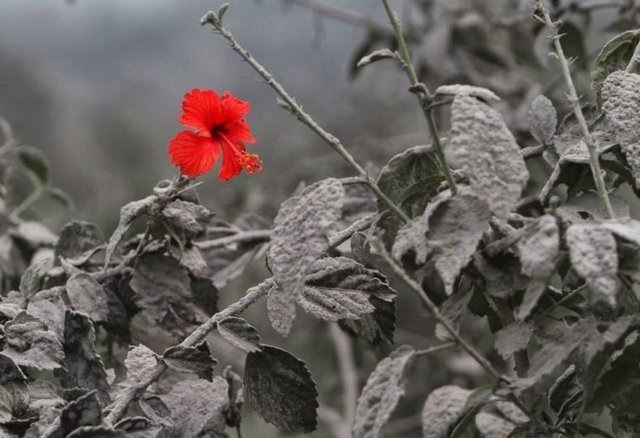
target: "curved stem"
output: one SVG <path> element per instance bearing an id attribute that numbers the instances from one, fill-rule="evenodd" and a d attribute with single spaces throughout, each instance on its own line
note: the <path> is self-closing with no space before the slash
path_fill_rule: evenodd
<path id="1" fill-rule="evenodd" d="M 383 202 L 404 221 L 408 223 L 410 219 L 377 185 L 362 166 L 358 164 L 339 139 L 319 125 L 317 121 L 307 113 L 265 67 L 258 62 L 250 53 L 239 44 L 231 32 L 227 30 L 214 12 L 208 12 L 201 20 L 201 24 L 211 24 L 227 42 L 233 50 L 243 58 L 265 81 L 277 94 L 282 100 L 282 104 L 287 109 L 338 153 L 346 162 L 352 168 L 364 179 L 365 183 L 377 196 Z"/>
<path id="2" fill-rule="evenodd" d="M 381 0 L 393 28 L 398 46 L 399 53 L 403 67 L 407 74 L 412 90 L 414 90 L 421 107 L 426 120 L 431 137 L 434 144 L 439 163 L 451 191 L 454 196 L 457 192 L 457 186 L 451 170 L 448 165 L 444 151 L 444 147 L 440 137 L 435 119 L 434 112 L 433 99 L 426 88 L 420 89 L 422 84 L 419 81 L 413 65 L 406 41 L 402 32 L 401 24 L 396 14 L 390 6 L 389 0 Z"/>
<path id="3" fill-rule="evenodd" d="M 608 218 L 614 218 L 614 213 L 604 180 L 599 160 L 599 148 L 592 136 L 580 105 L 580 100 L 578 95 L 571 75 L 569 62 L 566 57 L 560 40 L 561 36 L 558 33 L 558 23 L 554 23 L 551 18 L 549 11 L 544 0 L 538 0 L 538 7 L 542 14 L 542 17 L 535 16 L 542 21 L 550 31 L 555 50 L 555 54 L 561 68 L 562 75 L 568 90 L 568 98 L 573 110 L 574 115 L 578 123 L 584 141 L 588 149 L 590 158 L 590 167 L 596 189 L 603 204 Z"/>

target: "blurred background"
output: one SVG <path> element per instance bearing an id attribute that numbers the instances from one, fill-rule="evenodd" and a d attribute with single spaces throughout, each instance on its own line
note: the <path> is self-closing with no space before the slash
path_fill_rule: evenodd
<path id="1" fill-rule="evenodd" d="M 168 141 L 182 128 L 177 121 L 183 94 L 195 87 L 230 91 L 253 104 L 248 120 L 259 143 L 250 150 L 262 155 L 264 171 L 251 177 L 244 173 L 230 182 L 220 182 L 213 173 L 202 177 L 201 202 L 224 219 L 232 220 L 242 213 L 260 213 L 271 221 L 280 203 L 303 181 L 312 182 L 324 177 L 350 175 L 340 158 L 277 104 L 273 93 L 210 29 L 199 26 L 200 16 L 220 5 L 209 0 L 75 0 L 1 0 L 0 5 L 0 115 L 9 121 L 18 139 L 43 150 L 51 161 L 53 184 L 70 194 L 76 204 L 74 212 L 49 212 L 42 218 L 54 231 L 71 218 L 96 222 L 108 236 L 117 222 L 121 205 L 147 195 L 158 180 L 176 175 L 166 153 Z M 267 67 L 322 125 L 342 139 L 358 161 L 379 169 L 392 155 L 428 140 L 423 118 L 401 70 L 390 62 L 377 63 L 356 74 L 353 64 L 372 49 L 391 46 L 382 5 L 376 0 L 324 0 L 317 2 L 274 0 L 234 0 L 224 21 L 242 44 Z M 547 38 L 531 18 L 526 0 L 399 0 L 395 3 L 405 24 L 422 80 L 432 88 L 443 83 L 470 83 L 491 88 L 505 100 L 498 105 L 523 147 L 530 144 L 525 115 L 532 99 L 542 93 L 554 100 L 561 116 L 567 109 L 558 73 L 547 57 Z M 580 57 L 573 67 L 578 85 L 585 98 L 593 97 L 590 81 L 590 67 L 603 42 L 622 30 L 637 27 L 636 11 L 626 12 L 614 1 L 597 3 L 606 7 L 587 7 L 590 2 L 557 2 L 557 10 L 564 21 L 565 47 L 569 55 Z M 269 343 L 284 346 L 306 361 L 319 386 L 321 403 L 339 408 L 341 388 L 332 346 L 323 323 L 300 314 L 293 336 L 284 341 L 270 329 L 263 306 L 254 306 L 247 316 Z M 414 380 L 387 431 L 390 436 L 418 436 L 419 410 L 429 389 L 448 383 L 470 388 L 482 382 L 475 365 L 454 352 L 445 352 L 437 360 L 427 357 L 418 360 Z M 433 342 L 433 323 L 412 297 L 400 293 L 397 312 L 402 321 L 396 332 L 396 344 L 409 343 L 420 349 Z M 261 261 L 251 271 L 225 288 L 222 305 L 267 275 Z M 331 19 L 298 3 L 327 5 L 348 10 L 359 17 L 360 25 Z M 361 385 L 385 349 L 372 350 L 364 344 L 354 350 L 361 370 Z M 249 414 L 245 436 L 279 436 L 275 429 Z M 532 194 L 549 173 L 543 160 L 531 160 Z M 222 363 L 242 363 L 220 343 L 213 346 Z M 471 331 L 479 344 L 489 332 L 485 326 Z M 446 106 L 440 123 L 446 132 Z M 313 436 L 327 436 L 324 426 Z M 381 24 L 373 26 L 362 25 L 369 19 Z"/>

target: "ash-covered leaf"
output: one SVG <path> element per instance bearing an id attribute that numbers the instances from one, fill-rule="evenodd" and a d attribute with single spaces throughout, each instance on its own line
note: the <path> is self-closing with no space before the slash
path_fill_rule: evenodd
<path id="1" fill-rule="evenodd" d="M 169 418 L 173 425 L 171 429 L 171 436 L 182 437 L 197 437 L 206 432 L 211 436 L 221 436 L 225 428 L 225 411 L 229 405 L 228 392 L 228 383 L 221 377 L 215 377 L 211 382 L 202 379 L 184 380 L 177 383 L 169 393 L 160 396 L 170 413 Z"/>
<path id="2" fill-rule="evenodd" d="M 76 429 L 66 437 L 71 438 L 97 438 L 95 437 L 104 438 L 125 438 L 129 436 L 125 432 L 118 430 L 112 428 L 104 425 L 100 425 L 96 426 L 82 426 Z"/>
<path id="3" fill-rule="evenodd" d="M 532 355 L 530 367 L 526 377 L 516 381 L 516 387 L 523 390 L 534 386 L 548 377 L 573 354 L 576 349 L 581 346 L 584 341 L 594 334 L 595 326 L 593 320 L 584 320 L 571 327 L 567 327 L 552 337 L 545 339 L 544 345 Z"/>
<path id="4" fill-rule="evenodd" d="M 483 234 L 488 228 L 491 215 L 487 203 L 473 194 L 466 192 L 460 192 L 457 196 L 441 198 L 427 207 L 423 215 L 409 223 L 398 233 L 398 237 L 393 247 L 393 257 L 400 260 L 408 251 L 414 251 L 417 263 L 424 263 L 428 257 L 435 259 L 435 266 L 443 281 L 448 294 L 452 293 L 454 283 L 461 269 L 468 264 Z"/>
<path id="5" fill-rule="evenodd" d="M 105 252 L 105 259 L 104 266 L 108 266 L 112 256 L 118 245 L 134 221 L 139 217 L 147 213 L 148 210 L 155 204 L 157 197 L 152 195 L 140 200 L 131 202 L 123 206 L 120 211 L 119 223 L 108 241 Z"/>
<path id="6" fill-rule="evenodd" d="M 384 193 L 411 218 L 421 215 L 432 197 L 436 195 L 438 188 L 444 179 L 438 165 L 432 149 L 428 146 L 420 145 L 408 149 L 392 158 L 381 170 L 376 183 Z M 378 208 L 382 216 L 377 225 L 384 231 L 384 240 L 387 247 L 391 247 L 397 232 L 404 222 L 382 201 L 378 201 Z"/>
<path id="7" fill-rule="evenodd" d="M 559 376 L 550 388 L 548 392 L 548 401 L 549 407 L 555 411 L 556 413 L 559 412 L 565 402 L 570 398 L 574 397 L 577 392 L 582 392 L 582 390 L 576 382 L 576 366 L 572 364 Z"/>
<path id="8" fill-rule="evenodd" d="M 305 277 L 305 285 L 297 299 L 298 304 L 306 311 L 319 318 L 330 321 L 337 321 L 341 319 L 359 319 L 363 315 L 374 312 L 374 307 L 369 301 L 369 296 L 375 296 L 384 300 L 389 301 L 395 297 L 396 293 L 389 285 L 383 275 L 377 271 L 365 267 L 354 260 L 344 257 L 324 258 L 315 262 Z"/>
<path id="9" fill-rule="evenodd" d="M 514 209 L 520 198 L 521 192 L 528 180 L 528 172 L 518 144 L 499 113 L 487 105 L 470 96 L 457 95 L 452 103 L 451 132 L 451 139 L 448 145 L 455 159 L 469 178 L 471 187 L 480 197 L 488 202 L 493 213 L 499 218 L 504 218 Z"/>
<path id="10" fill-rule="evenodd" d="M 508 438 L 517 426 L 513 423 L 496 415 L 486 412 L 479 412 L 475 418 L 475 423 L 478 430 L 483 438 Z"/>
<path id="11" fill-rule="evenodd" d="M 459 95 L 468 96 L 481 99 L 487 102 L 493 102 L 502 100 L 495 93 L 488 89 L 481 87 L 462 84 L 453 84 L 451 85 L 442 85 L 437 88 L 435 94 L 438 95 L 444 95 L 455 96 Z"/>
<path id="12" fill-rule="evenodd" d="M 43 246 L 49 247 L 55 245 L 58 239 L 58 237 L 46 226 L 39 222 L 33 221 L 25 221 L 18 225 L 13 234 L 14 237 L 25 242 L 34 249 Z"/>
<path id="13" fill-rule="evenodd" d="M 27 380 L 26 376 L 14 361 L 9 357 L 1 353 L 0 354 L 0 386 L 10 382 L 23 382 Z"/>
<path id="14" fill-rule="evenodd" d="M 631 58 L 640 37 L 640 32 L 637 30 L 629 30 L 618 35 L 607 42 L 596 57 L 594 64 L 594 68 L 591 74 L 594 90 L 599 91 L 606 78 L 612 73 L 619 70 L 624 70 Z"/>
<path id="15" fill-rule="evenodd" d="M 135 292 L 134 301 L 152 321 L 168 329 L 173 329 L 176 323 L 182 326 L 192 321 L 195 316 L 195 309 L 191 287 L 191 281 L 185 269 L 180 265 L 179 261 L 170 256 L 157 252 L 143 254 L 138 258 L 130 284 L 131 289 Z"/>
<path id="16" fill-rule="evenodd" d="M 495 347 L 498 352 L 504 359 L 508 359 L 510 357 L 516 352 L 526 349 L 527 346 L 533 334 L 534 326 L 532 322 L 515 322 L 506 326 L 496 333 Z"/>
<path id="17" fill-rule="evenodd" d="M 204 277 L 197 277 L 192 275 L 190 276 L 191 284 L 191 290 L 194 302 L 197 305 L 208 315 L 212 315 L 218 311 L 218 300 L 220 292 L 211 279 Z"/>
<path id="18" fill-rule="evenodd" d="M 244 386 L 242 377 L 234 372 L 231 366 L 227 366 L 224 370 L 222 375 L 227 381 L 229 388 L 228 394 L 229 398 L 229 406 L 225 413 L 226 420 L 228 427 L 236 427 L 241 423 L 242 415 L 242 408 L 244 404 Z"/>
<path id="19" fill-rule="evenodd" d="M 146 380 L 152 373 L 155 369 L 158 363 L 156 354 L 150 349 L 144 345 L 140 344 L 130 349 L 124 362 L 126 370 L 126 386 L 134 386 Z"/>
<path id="20" fill-rule="evenodd" d="M 317 390 L 304 362 L 285 351 L 275 347 L 263 345 L 261 351 L 249 353 L 246 358 L 244 374 L 244 385 L 245 397 L 250 406 L 266 421 L 287 432 L 304 432 L 308 433 L 316 429 L 317 423 Z"/>
<path id="21" fill-rule="evenodd" d="M 164 218 L 175 228 L 190 234 L 197 234 L 204 231 L 211 216 L 211 213 L 204 206 L 180 199 L 176 199 L 165 206 L 161 213 Z"/>
<path id="22" fill-rule="evenodd" d="M 28 299 L 43 287 L 45 277 L 49 270 L 53 268 L 53 258 L 46 258 L 31 264 L 24 272 L 21 278 L 19 286 L 19 290 L 22 294 L 24 298 Z"/>
<path id="23" fill-rule="evenodd" d="M 73 309 L 86 314 L 94 321 L 99 322 L 107 322 L 109 311 L 108 298 L 102 286 L 90 275 L 86 273 L 76 273 L 67 280 L 66 286 L 66 290 L 69 301 Z"/>
<path id="24" fill-rule="evenodd" d="M 601 226 L 609 231 L 619 238 L 633 243 L 638 246 L 640 246 L 640 221 L 628 218 L 623 218 L 617 219 L 608 220 L 602 223 Z"/>
<path id="25" fill-rule="evenodd" d="M 89 316 L 83 313 L 70 310 L 66 312 L 64 340 L 65 366 L 66 371 L 61 372 L 63 385 L 68 388 L 84 388 L 97 390 L 101 400 L 109 400 L 109 385 L 104 365 L 95 348 L 96 335 Z"/>
<path id="26" fill-rule="evenodd" d="M 32 146 L 24 145 L 20 145 L 17 149 L 17 155 L 23 166 L 33 174 L 38 180 L 41 185 L 47 185 L 49 180 L 50 166 L 49 160 L 42 150 L 39 149 Z"/>
<path id="27" fill-rule="evenodd" d="M 599 220 L 605 220 L 607 217 L 607 213 L 601 199 L 597 193 L 593 191 L 586 191 L 575 197 L 570 198 L 567 202 L 557 208 L 556 212 L 561 217 L 564 222 L 578 222 L 582 221 L 584 216 Z M 619 197 L 609 195 L 615 217 L 618 218 L 626 218 L 630 217 L 630 212 L 628 203 Z"/>
<path id="28" fill-rule="evenodd" d="M 274 226 L 268 253 L 268 261 L 278 287 L 269 293 L 268 306 L 268 314 L 274 328 L 284 336 L 288 335 L 295 318 L 295 301 L 304 286 L 304 277 L 307 271 L 313 264 L 328 248 L 328 242 L 325 233 L 339 219 L 345 196 L 344 188 L 338 179 L 329 178 L 312 185 L 283 203 L 274 221 Z"/>
<path id="29" fill-rule="evenodd" d="M 566 239 L 572 266 L 579 275 L 584 278 L 590 288 L 611 303 L 614 303 L 619 286 L 617 278 L 618 264 L 618 256 L 615 239 L 610 231 L 597 225 L 580 223 L 571 225 L 566 232 Z"/>
<path id="30" fill-rule="evenodd" d="M 47 327 L 55 332 L 59 339 L 63 339 L 64 335 L 64 325 L 66 306 L 61 295 L 62 288 L 53 288 L 44 290 L 38 292 L 30 299 L 26 309 L 26 313 L 45 323 Z"/>
<path id="31" fill-rule="evenodd" d="M 375 369 L 370 375 L 358 401 L 354 423 L 352 431 L 355 438 L 373 438 L 382 436 L 382 430 L 390 418 L 400 399 L 405 394 L 406 373 L 415 353 L 414 349 L 408 346 L 401 346 L 386 358 L 379 362 Z"/>
<path id="32" fill-rule="evenodd" d="M 465 412 L 467 401 L 472 392 L 455 385 L 448 385 L 437 388 L 430 393 L 426 401 L 422 411 L 422 429 L 424 438 L 445 438 L 449 437 L 453 427 L 462 417 Z"/>
<path id="33" fill-rule="evenodd" d="M 126 436 L 142 438 L 150 438 L 158 436 L 161 430 L 161 426 L 153 422 L 148 418 L 140 416 L 141 417 L 129 417 L 123 419 L 114 425 L 115 429 L 127 432 Z"/>
<path id="34" fill-rule="evenodd" d="M 608 76 L 603 85 L 601 96 L 603 102 L 602 107 L 612 128 L 616 138 L 621 144 L 629 144 L 640 140 L 640 75 L 624 72 L 626 71 L 616 71 Z"/>
<path id="35" fill-rule="evenodd" d="M 371 295 L 368 300 L 375 309 L 372 313 L 361 316 L 361 318 L 356 320 L 353 319 L 341 320 L 339 322 L 340 327 L 353 335 L 361 337 L 374 346 L 384 342 L 390 345 L 394 343 L 394 337 L 396 317 L 396 311 L 395 300 L 389 302 Z"/>
<path id="36" fill-rule="evenodd" d="M 97 391 L 92 391 L 67 404 L 62 410 L 60 414 L 60 426 L 59 430 L 63 436 L 66 436 L 76 429 L 83 426 L 94 426 L 99 425 L 102 419 L 101 407 L 97 395 Z"/>
<path id="37" fill-rule="evenodd" d="M 19 366 L 41 370 L 53 370 L 62 367 L 64 356 L 62 345 L 53 331 L 47 328 L 45 324 L 24 312 L 22 312 L 4 325 L 6 344 L 3 353 L 16 362 Z"/>
<path id="38" fill-rule="evenodd" d="M 397 52 L 391 50 L 386 48 L 377 50 L 367 55 L 362 57 L 357 63 L 357 67 L 359 68 L 377 61 L 387 59 L 399 59 Z"/>
<path id="39" fill-rule="evenodd" d="M 545 290 L 555 269 L 555 260 L 559 253 L 560 241 L 559 229 L 556 218 L 550 215 L 543 215 L 537 221 L 530 231 L 517 242 L 517 247 L 522 265 L 522 273 L 530 277 L 530 281 L 525 291 L 522 302 L 516 311 L 516 318 L 521 321 L 525 320 L 537 304 Z"/>
<path id="40" fill-rule="evenodd" d="M 82 221 L 73 221 L 66 224 L 60 231 L 60 235 L 57 243 L 55 247 L 55 258 L 62 257 L 66 259 L 72 259 L 83 255 L 85 252 L 90 251 L 105 243 L 105 240 L 102 231 L 93 223 Z"/>
<path id="41" fill-rule="evenodd" d="M 217 362 L 211 355 L 207 342 L 204 342 L 197 347 L 179 346 L 171 347 L 164 352 L 163 357 L 166 364 L 172 369 L 179 372 L 188 373 L 194 373 L 204 379 L 211 381 L 213 377 L 213 368 Z"/>
<path id="42" fill-rule="evenodd" d="M 495 406 L 503 417 L 515 424 L 523 424 L 529 421 L 528 417 L 517 405 L 512 402 L 504 401 L 496 401 Z"/>
<path id="43" fill-rule="evenodd" d="M 533 137 L 539 142 L 543 144 L 550 144 L 555 134 L 557 123 L 557 113 L 551 101 L 543 95 L 540 95 L 535 98 L 531 104 L 528 115 L 529 129 Z"/>
<path id="44" fill-rule="evenodd" d="M 257 330 L 244 319 L 237 317 L 228 317 L 218 323 L 218 332 L 224 339 L 232 345 L 249 353 L 260 350 L 261 338 Z"/>
<path id="45" fill-rule="evenodd" d="M 230 281 L 239 276 L 254 258 L 260 249 L 264 246 L 265 238 L 257 238 L 254 240 L 247 240 L 226 246 L 218 246 L 207 248 L 201 246 L 200 251 L 207 264 L 208 275 L 212 280 L 217 288 L 222 288 Z M 224 223 L 215 228 L 226 231 L 207 232 L 206 236 L 207 240 L 211 240 L 231 235 L 237 232 L 262 230 L 270 228 L 270 223 L 260 216 L 253 214 L 241 215 L 232 225 Z"/>

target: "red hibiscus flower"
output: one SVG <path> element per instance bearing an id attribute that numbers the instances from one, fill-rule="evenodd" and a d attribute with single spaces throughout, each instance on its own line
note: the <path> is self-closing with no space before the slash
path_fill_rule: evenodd
<path id="1" fill-rule="evenodd" d="M 194 89 L 185 95 L 182 105 L 183 112 L 178 119 L 185 126 L 192 128 L 197 132 L 185 130 L 178 133 L 170 142 L 168 150 L 172 163 L 180 167 L 181 173 L 189 177 L 196 177 L 211 170 L 222 152 L 222 164 L 218 177 L 223 180 L 229 180 L 245 169 L 252 174 L 262 169 L 262 164 L 258 155 L 247 153 L 244 142 L 256 143 L 251 131 L 244 118 L 250 110 L 250 103 L 240 99 L 227 92 L 221 97 L 213 90 Z"/>

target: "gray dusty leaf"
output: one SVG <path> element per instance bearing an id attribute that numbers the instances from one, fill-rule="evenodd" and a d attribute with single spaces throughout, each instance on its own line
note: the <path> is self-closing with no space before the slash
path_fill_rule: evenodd
<path id="1" fill-rule="evenodd" d="M 476 98 L 479 98 L 488 102 L 493 102 L 502 100 L 497 95 L 490 90 L 482 87 L 460 84 L 454 84 L 450 85 L 445 85 L 439 86 L 436 90 L 436 95 L 447 95 L 454 96 L 458 95 L 469 96 Z"/>
<path id="2" fill-rule="evenodd" d="M 19 382 L 27 380 L 26 376 L 14 361 L 10 358 L 4 354 L 0 353 L 0 385 L 3 385 L 9 382 L 17 381 Z"/>
<path id="3" fill-rule="evenodd" d="M 53 288 L 40 291 L 30 299 L 26 309 L 26 313 L 38 319 L 47 325 L 47 327 L 55 332 L 59 339 L 63 339 L 64 335 L 64 325 L 66 306 L 61 295 L 61 288 Z"/>
<path id="4" fill-rule="evenodd" d="M 173 323 L 167 324 L 167 317 L 171 321 L 177 317 L 181 319 L 179 323 L 183 326 L 194 317 L 195 306 L 191 289 L 191 281 L 185 269 L 180 265 L 179 261 L 170 256 L 156 252 L 144 254 L 138 258 L 130 285 L 135 292 L 134 301 L 137 306 L 156 323 L 171 330 Z"/>
<path id="5" fill-rule="evenodd" d="M 229 394 L 229 408 L 225 411 L 226 422 L 229 427 L 238 427 L 242 419 L 242 408 L 244 404 L 244 386 L 242 377 L 235 373 L 230 365 L 223 370 L 222 378 L 225 378 L 229 386 L 228 396 Z"/>
<path id="6" fill-rule="evenodd" d="M 321 319 L 332 321 L 337 321 L 341 319 L 359 319 L 363 315 L 374 312 L 374 307 L 369 301 L 369 297 L 373 295 L 381 299 L 388 301 L 394 298 L 396 293 L 388 284 L 383 275 L 377 271 L 365 267 L 354 260 L 344 257 L 324 258 L 316 261 L 307 273 L 305 280 L 305 286 L 298 298 L 298 304 L 306 311 Z"/>
<path id="7" fill-rule="evenodd" d="M 204 206 L 187 201 L 176 199 L 165 206 L 161 214 L 171 225 L 178 229 L 186 232 L 190 234 L 197 234 L 203 232 L 211 216 L 211 214 Z"/>
<path id="8" fill-rule="evenodd" d="M 357 63 L 357 67 L 362 67 L 377 61 L 385 59 L 399 59 L 398 54 L 395 52 L 385 48 L 383 49 L 377 50 L 361 58 Z"/>
<path id="9" fill-rule="evenodd" d="M 211 381 L 213 376 L 213 368 L 217 362 L 211 355 L 208 345 L 204 342 L 197 347 L 193 347 L 177 346 L 171 347 L 164 352 L 163 357 L 166 364 L 172 369 L 179 372 L 188 373 L 194 373 L 204 379 Z"/>
<path id="10" fill-rule="evenodd" d="M 511 402 L 503 401 L 496 401 L 495 406 L 502 415 L 511 422 L 515 424 L 523 424 L 529 421 L 528 416 L 515 404 Z"/>
<path id="11" fill-rule="evenodd" d="M 579 222 L 583 220 L 581 216 L 587 215 L 594 219 L 606 220 L 607 214 L 599 195 L 593 191 L 587 191 L 575 197 L 570 198 L 567 202 L 557 208 L 556 213 L 566 222 Z M 618 197 L 610 195 L 610 199 L 614 212 L 615 218 L 626 218 L 630 217 L 630 212 L 628 203 L 622 199 Z"/>
<path id="12" fill-rule="evenodd" d="M 106 322 L 109 314 L 108 298 L 102 286 L 92 277 L 86 273 L 78 273 L 71 276 L 67 281 L 66 286 L 66 290 L 69 301 L 73 309 L 88 314 L 93 321 L 100 322 Z"/>
<path id="13" fill-rule="evenodd" d="M 261 351 L 249 353 L 246 358 L 244 376 L 244 385 L 245 397 L 250 406 L 266 421 L 285 431 L 292 432 L 304 432 L 308 433 L 316 429 L 317 422 L 318 394 L 314 383 L 304 363 L 286 351 L 264 344 Z"/>
<path id="14" fill-rule="evenodd" d="M 437 388 L 430 393 L 426 401 L 422 411 L 422 429 L 424 438 L 445 438 L 449 437 L 450 430 L 462 417 L 465 411 L 466 404 L 471 391 L 462 388 L 454 385 L 448 385 Z"/>
<path id="15" fill-rule="evenodd" d="M 28 243 L 31 247 L 36 248 L 43 246 L 51 246 L 55 245 L 58 239 L 56 235 L 46 226 L 37 221 L 26 221 L 19 224 L 16 229 L 14 236 Z"/>
<path id="16" fill-rule="evenodd" d="M 168 394 L 160 396 L 170 411 L 170 419 L 173 424 L 172 430 L 173 436 L 186 437 L 199 437 L 203 432 L 211 434 L 208 436 L 220 436 L 225 430 L 225 411 L 229 405 L 228 392 L 228 383 L 221 377 L 215 377 L 211 382 L 202 379 L 192 380 L 184 380 L 177 383 Z"/>
<path id="17" fill-rule="evenodd" d="M 19 290 L 27 300 L 43 287 L 44 278 L 49 270 L 53 268 L 53 258 L 46 258 L 39 261 L 32 263 L 24 272 L 21 278 L 19 286 Z"/>
<path id="18" fill-rule="evenodd" d="M 529 113 L 529 129 L 533 137 L 539 142 L 543 144 L 550 144 L 551 141 L 555 133 L 557 125 L 557 113 L 551 101 L 543 95 L 539 95 L 532 101 Z"/>
<path id="19" fill-rule="evenodd" d="M 478 430 L 483 438 L 508 438 L 513 430 L 515 429 L 516 425 L 509 421 L 487 412 L 481 412 L 476 415 L 475 420 L 476 426 Z"/>
<path id="20" fill-rule="evenodd" d="M 6 339 L 6 346 L 3 351 L 4 354 L 14 360 L 18 365 L 29 368 L 34 368 L 40 370 L 54 370 L 62 367 L 64 356 L 62 345 L 58 339 L 57 335 L 46 327 L 44 323 L 22 311 L 13 319 L 5 324 L 4 328 Z"/>
<path id="21" fill-rule="evenodd" d="M 611 232 L 617 237 L 640 246 L 640 221 L 623 217 L 622 219 L 614 219 L 603 222 L 601 226 Z"/>
<path id="22" fill-rule="evenodd" d="M 604 81 L 612 72 L 625 69 L 631 57 L 638 42 L 640 32 L 636 30 L 631 30 L 622 33 L 614 37 L 605 44 L 597 56 L 594 62 L 594 68 L 591 74 L 593 82 L 593 86 L 596 91 L 599 91 Z"/>
<path id="23" fill-rule="evenodd" d="M 521 321 L 525 320 L 537 304 L 545 290 L 555 269 L 555 260 L 559 253 L 560 241 L 559 231 L 556 219 L 550 215 L 545 215 L 540 217 L 531 231 L 518 241 L 517 247 L 522 265 L 522 273 L 526 275 L 531 279 L 525 291 L 522 302 L 516 311 L 516 318 Z"/>
<path id="24" fill-rule="evenodd" d="M 199 248 L 206 262 L 208 269 L 208 275 L 213 281 L 217 288 L 222 288 L 230 281 L 239 276 L 254 258 L 260 249 L 264 246 L 265 238 L 256 238 L 255 240 L 245 241 L 235 244 L 227 246 L 219 246 L 208 248 Z M 270 223 L 260 216 L 253 214 L 247 214 L 241 216 L 231 225 L 225 223 L 215 228 L 225 231 L 211 232 L 211 231 L 206 234 L 207 241 L 231 235 L 239 231 L 252 231 L 270 228 Z"/>
<path id="25" fill-rule="evenodd" d="M 95 348 L 95 331 L 88 315 L 78 312 L 69 310 L 66 314 L 65 321 L 65 333 L 64 342 L 65 364 L 66 371 L 62 371 L 62 384 L 68 388 L 84 388 L 97 390 L 101 400 L 105 401 L 109 400 L 107 375 L 102 361 Z"/>
<path id="26" fill-rule="evenodd" d="M 520 198 L 521 192 L 528 180 L 528 172 L 519 147 L 500 114 L 489 106 L 470 96 L 456 95 L 452 107 L 451 130 L 451 139 L 448 145 L 455 159 L 469 178 L 471 187 L 483 199 L 487 200 L 493 213 L 499 218 L 504 218 L 513 210 Z"/>
<path id="27" fill-rule="evenodd" d="M 618 262 L 618 256 L 615 239 L 610 231 L 603 227 L 591 224 L 572 224 L 566 232 L 566 239 L 573 268 L 587 283 L 590 288 L 611 303 L 615 302 L 615 298 L 619 287 L 617 278 Z"/>
<path id="28" fill-rule="evenodd" d="M 559 333 L 552 337 L 545 339 L 544 345 L 532 355 L 530 362 L 531 364 L 526 377 L 516 381 L 515 386 L 523 390 L 532 387 L 551 375 L 560 365 L 564 363 L 581 344 L 587 339 L 594 334 L 595 328 L 592 320 L 584 320 L 571 327 L 566 327 Z"/>
<path id="29" fill-rule="evenodd" d="M 101 407 L 97 397 L 96 391 L 92 391 L 82 396 L 66 405 L 61 412 L 60 417 L 60 429 L 62 436 L 66 436 L 71 432 L 79 427 L 86 426 L 94 426 L 100 424 L 102 418 Z"/>
<path id="30" fill-rule="evenodd" d="M 261 337 L 256 329 L 243 319 L 238 317 L 228 317 L 218 323 L 218 332 L 230 344 L 247 352 L 252 352 L 260 350 Z"/>
<path id="31" fill-rule="evenodd" d="M 488 228 L 491 215 L 487 203 L 470 193 L 462 192 L 452 198 L 441 198 L 428 206 L 423 215 L 406 225 L 399 233 L 393 248 L 393 257 L 400 260 L 408 251 L 415 251 L 417 263 L 424 263 L 428 257 L 434 258 L 436 268 L 443 280 L 448 294 L 452 293 L 454 283 L 461 269 L 468 264 L 483 234 Z"/>
<path id="32" fill-rule="evenodd" d="M 127 373 L 126 386 L 134 386 L 144 381 L 155 369 L 157 365 L 157 361 L 156 354 L 150 349 L 144 345 L 140 344 L 130 349 L 124 362 Z"/>
<path id="33" fill-rule="evenodd" d="M 105 243 L 103 233 L 95 224 L 83 221 L 73 221 L 66 224 L 60 231 L 60 235 L 57 243 L 55 247 L 55 256 L 69 259 L 77 257 Z"/>
<path id="34" fill-rule="evenodd" d="M 421 215 L 432 197 L 436 195 L 438 188 L 444 179 L 432 150 L 429 146 L 420 145 L 408 149 L 392 158 L 381 170 L 376 183 L 384 193 L 411 218 Z M 378 208 L 381 215 L 378 225 L 384 232 L 384 240 L 387 247 L 391 246 L 398 230 L 403 224 L 402 220 L 394 214 L 384 202 L 378 200 Z"/>
<path id="35" fill-rule="evenodd" d="M 618 141 L 622 144 L 629 144 L 640 140 L 640 75 L 624 72 L 626 71 L 616 71 L 608 76 L 603 85 L 601 93 L 602 105 L 604 111 Z"/>
<path id="36" fill-rule="evenodd" d="M 400 399 L 405 394 L 406 373 L 415 353 L 414 349 L 408 346 L 401 346 L 386 358 L 379 362 L 375 369 L 370 375 L 358 401 L 353 428 L 353 434 L 355 438 L 374 438 L 382 436 L 382 431 L 396 407 Z"/>
<path id="37" fill-rule="evenodd" d="M 534 327 L 533 323 L 527 322 L 515 322 L 506 326 L 496 333 L 495 347 L 499 354 L 505 359 L 511 357 L 514 353 L 525 349 L 530 341 L 533 334 Z"/>
<path id="38" fill-rule="evenodd" d="M 157 197 L 152 195 L 140 200 L 131 202 L 123 206 L 120 211 L 120 216 L 119 223 L 108 241 L 105 252 L 105 259 L 104 266 L 108 266 L 112 256 L 118 245 L 134 221 L 139 217 L 147 213 L 148 210 L 153 206 L 157 199 Z"/>
<path id="39" fill-rule="evenodd" d="M 371 296 L 368 300 L 374 308 L 373 312 L 365 315 L 356 320 L 350 319 L 339 321 L 340 327 L 356 336 L 361 337 L 374 346 L 382 343 L 386 343 L 392 345 L 394 341 L 394 337 L 396 318 L 396 311 L 395 300 L 390 302 Z"/>
<path id="40" fill-rule="evenodd" d="M 268 313 L 274 327 L 284 336 L 288 334 L 295 318 L 295 300 L 304 286 L 304 276 L 313 263 L 322 256 L 328 247 L 328 242 L 325 233 L 339 219 L 345 196 L 344 188 L 338 179 L 329 178 L 312 185 L 283 203 L 274 222 L 274 226 L 268 253 L 268 262 L 279 288 L 269 292 Z"/>
<path id="41" fill-rule="evenodd" d="M 142 438 L 150 438 L 158 436 L 161 430 L 161 427 L 145 417 L 129 417 L 123 419 L 114 425 L 115 429 L 127 432 L 127 437 Z"/>

